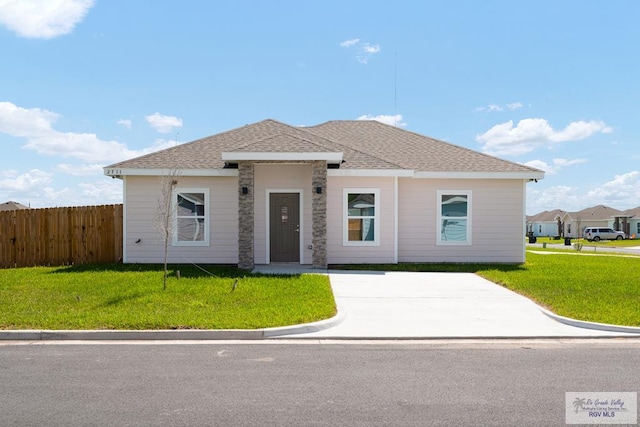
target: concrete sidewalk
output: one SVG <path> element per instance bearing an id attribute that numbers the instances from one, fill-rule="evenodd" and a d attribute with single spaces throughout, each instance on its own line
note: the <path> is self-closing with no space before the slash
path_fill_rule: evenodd
<path id="1" fill-rule="evenodd" d="M 640 328 L 621 328 L 634 334 L 618 330 L 600 330 L 571 326 L 546 315 L 540 307 L 528 299 L 471 273 L 437 273 L 328 271 L 339 311 L 344 318 L 337 324 L 322 330 L 283 336 L 303 338 L 476 338 L 553 337 L 586 337 L 627 336 L 640 337 Z"/>

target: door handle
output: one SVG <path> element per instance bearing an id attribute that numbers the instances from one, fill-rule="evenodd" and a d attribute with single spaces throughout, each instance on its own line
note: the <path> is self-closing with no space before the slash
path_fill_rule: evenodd
<path id="1" fill-rule="evenodd" d="M 295 231 L 296 232 L 300 233 L 298 232 L 300 232 L 300 227 L 301 226 L 297 225 Z"/>

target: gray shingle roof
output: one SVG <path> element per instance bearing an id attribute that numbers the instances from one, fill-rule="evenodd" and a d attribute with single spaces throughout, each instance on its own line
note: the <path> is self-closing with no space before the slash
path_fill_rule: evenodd
<path id="1" fill-rule="evenodd" d="M 635 208 L 628 209 L 622 212 L 621 216 L 625 216 L 630 217 L 640 218 L 640 206 L 639 206 Z"/>
<path id="2" fill-rule="evenodd" d="M 620 210 L 610 207 L 602 205 L 595 205 L 597 206 L 589 207 L 577 212 L 572 212 L 570 213 L 572 217 L 577 219 L 584 220 L 604 220 L 609 219 L 613 217 L 622 213 Z"/>
<path id="3" fill-rule="evenodd" d="M 17 202 L 12 201 L 8 201 L 0 204 L 0 211 L 9 211 L 18 210 L 29 209 L 29 206 L 24 205 Z"/>
<path id="4" fill-rule="evenodd" d="M 342 152 L 344 161 L 340 169 L 404 169 L 424 172 L 542 172 L 533 168 L 487 155 L 462 147 L 374 121 L 332 121 L 310 127 L 295 127 L 270 119 L 249 125 L 111 165 L 107 168 L 138 169 L 163 169 L 170 168 L 193 169 L 217 169 L 225 167 L 221 157 L 221 152 Z"/>
<path id="5" fill-rule="evenodd" d="M 527 216 L 527 222 L 555 222 L 557 216 L 565 213 L 565 211 L 558 209 L 548 211 L 544 211 L 537 214 L 531 216 Z"/>

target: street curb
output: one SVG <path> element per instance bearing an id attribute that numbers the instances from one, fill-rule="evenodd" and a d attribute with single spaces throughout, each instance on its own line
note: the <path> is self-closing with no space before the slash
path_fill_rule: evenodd
<path id="1" fill-rule="evenodd" d="M 610 332 L 618 332 L 625 333 L 640 334 L 640 327 L 635 327 L 618 325 L 606 324 L 594 322 L 583 321 L 561 316 L 541 307 L 538 307 L 545 315 L 556 321 L 570 326 L 588 329 L 599 330 Z"/>
<path id="2" fill-rule="evenodd" d="M 90 341 L 107 340 L 259 340 L 273 338 L 284 335 L 294 335 L 320 331 L 335 326 L 344 320 L 345 316 L 342 312 L 338 312 L 334 317 L 311 323 L 280 327 L 249 330 L 237 329 L 211 330 L 193 330 L 189 329 L 179 330 L 0 330 L 0 340 L 46 341 L 65 340 Z"/>
<path id="3" fill-rule="evenodd" d="M 305 333 L 317 332 L 322 330 L 331 328 L 341 323 L 345 319 L 346 315 L 344 311 L 338 310 L 337 314 L 331 318 L 315 322 L 284 327 L 268 328 L 262 330 L 262 338 L 274 338 L 279 336 L 288 335 L 307 334 Z"/>

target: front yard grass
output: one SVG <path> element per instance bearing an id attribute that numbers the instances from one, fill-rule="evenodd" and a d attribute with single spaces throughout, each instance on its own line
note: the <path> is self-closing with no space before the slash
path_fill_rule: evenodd
<path id="1" fill-rule="evenodd" d="M 57 330 L 80 329 L 251 329 L 299 324 L 329 318 L 336 313 L 335 303 L 327 276 L 310 274 L 287 276 L 277 276 L 252 274 L 232 267 L 204 266 L 205 271 L 189 265 L 173 266 L 164 292 L 162 282 L 162 266 L 150 265 L 113 264 L 63 267 L 38 267 L 0 270 L 0 329 L 48 329 Z"/>
<path id="2" fill-rule="evenodd" d="M 527 253 L 527 261 L 523 268 L 507 271 L 496 268 L 479 270 L 477 274 L 516 292 L 526 296 L 559 315 L 581 320 L 618 325 L 640 326 L 640 259 L 636 257 L 619 257 L 610 255 L 598 256 L 562 254 L 545 254 Z"/>
<path id="3" fill-rule="evenodd" d="M 575 238 L 571 238 L 571 242 L 572 244 L 577 242 L 581 243 L 586 247 L 591 247 L 595 248 L 600 247 L 618 247 L 623 248 L 640 246 L 640 239 L 611 240 L 591 241 L 581 238 L 577 239 Z M 552 237 L 537 237 L 535 242 L 539 244 L 544 243 L 560 245 L 564 244 L 564 239 L 555 239 Z"/>
<path id="4" fill-rule="evenodd" d="M 640 257 L 623 257 L 603 253 L 603 257 L 558 252 L 551 254 L 526 253 L 526 264 L 520 265 L 446 264 L 407 264 L 376 266 L 371 265 L 343 266 L 344 269 L 402 271 L 472 272 L 529 298 L 556 314 L 580 320 L 619 325 L 640 326 Z"/>
<path id="5" fill-rule="evenodd" d="M 232 267 L 204 266 L 208 273 L 193 266 L 173 266 L 166 291 L 162 291 L 162 267 L 153 265 L 113 265 L 23 268 L 0 270 L 0 329 L 252 329 L 305 323 L 328 318 L 337 313 L 328 277 L 323 275 L 276 276 L 251 274 Z M 550 254 L 528 252 L 524 265 L 448 264 L 347 265 L 341 268 L 353 270 L 471 272 L 528 297 L 557 314 L 575 319 L 621 325 L 640 326 L 640 258 L 602 253 L 598 256 L 562 251 Z"/>

